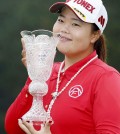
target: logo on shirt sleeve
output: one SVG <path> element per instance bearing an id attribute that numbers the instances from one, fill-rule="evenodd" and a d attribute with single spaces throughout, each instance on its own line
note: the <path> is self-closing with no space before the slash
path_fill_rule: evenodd
<path id="1" fill-rule="evenodd" d="M 73 98 L 77 98 L 82 95 L 83 91 L 83 89 L 81 85 L 76 85 L 72 87 L 69 91 L 69 96 Z"/>

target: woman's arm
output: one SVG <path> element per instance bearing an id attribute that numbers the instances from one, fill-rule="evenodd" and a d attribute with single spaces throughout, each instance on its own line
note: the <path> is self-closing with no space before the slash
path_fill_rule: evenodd
<path id="1" fill-rule="evenodd" d="M 28 78 L 25 85 L 15 100 L 8 109 L 5 117 L 5 127 L 7 134 L 24 134 L 24 133 L 20 128 L 18 125 L 18 119 L 22 117 L 29 109 L 31 107 L 32 101 L 32 96 L 29 94 L 28 89 L 29 83 L 32 81 Z"/>

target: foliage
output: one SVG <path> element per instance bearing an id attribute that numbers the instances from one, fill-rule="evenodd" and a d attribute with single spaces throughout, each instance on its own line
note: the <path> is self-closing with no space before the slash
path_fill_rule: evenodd
<path id="1" fill-rule="evenodd" d="M 52 25 L 53 25 L 56 18 L 56 16 L 50 13 L 49 12 L 49 8 L 51 4 L 55 2 L 55 0 L 45 0 L 47 1 L 41 0 L 0 0 L 0 54 L 0 90 L 1 90 L 0 97 L 0 103 L 1 101 L 0 108 L 0 134 L 5 134 L 4 127 L 4 120 L 5 114 L 8 108 L 20 91 L 23 86 L 25 81 L 27 77 L 27 73 L 25 67 L 22 65 L 21 60 L 21 49 L 22 51 L 20 37 L 20 31 L 25 30 L 46 29 L 52 30 Z M 109 22 L 105 31 L 105 34 L 107 38 L 108 50 L 108 63 L 120 71 L 120 47 L 119 43 L 120 31 L 120 17 L 119 10 L 120 1 L 116 0 L 115 2 L 111 0 L 104 0 L 104 4 L 106 5 L 109 15 Z M 62 55 L 58 54 L 56 59 L 54 60 L 62 60 Z"/>

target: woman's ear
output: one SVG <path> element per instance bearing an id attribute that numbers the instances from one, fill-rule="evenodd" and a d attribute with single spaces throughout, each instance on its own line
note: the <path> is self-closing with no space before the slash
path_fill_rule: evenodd
<path id="1" fill-rule="evenodd" d="M 93 44 L 98 40 L 101 35 L 101 34 L 100 30 L 96 30 L 98 31 L 94 31 L 92 34 L 91 39 L 91 43 Z"/>

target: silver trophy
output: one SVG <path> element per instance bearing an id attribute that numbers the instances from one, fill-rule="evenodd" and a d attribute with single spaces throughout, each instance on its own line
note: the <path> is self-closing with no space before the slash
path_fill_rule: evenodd
<path id="1" fill-rule="evenodd" d="M 58 39 L 57 34 L 53 34 L 51 31 L 45 30 L 39 29 L 41 30 L 29 31 L 21 31 L 21 34 L 23 38 L 25 44 L 26 54 L 27 69 L 28 73 L 29 76 L 32 81 L 29 86 L 29 93 L 33 96 L 33 100 L 32 105 L 29 111 L 21 117 L 25 120 L 31 122 L 35 125 L 40 125 L 47 120 L 50 116 L 45 110 L 43 106 L 43 96 L 47 94 L 48 90 L 48 86 L 46 82 L 49 78 L 51 73 L 55 55 L 56 51 L 56 47 L 58 42 Z"/>

